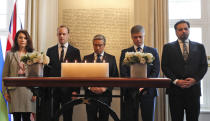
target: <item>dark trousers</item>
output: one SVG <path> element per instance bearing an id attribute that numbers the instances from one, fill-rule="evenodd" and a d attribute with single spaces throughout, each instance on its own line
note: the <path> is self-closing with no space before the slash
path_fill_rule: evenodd
<path id="1" fill-rule="evenodd" d="M 186 120 L 189 121 L 198 121 L 199 116 L 200 112 L 200 96 L 196 96 L 180 95 L 176 96 L 172 95 L 169 95 L 169 101 L 171 116 L 172 117 L 172 121 L 183 121 L 184 115 L 184 110 L 186 114 Z"/>
<path id="2" fill-rule="evenodd" d="M 60 104 L 62 109 L 63 108 L 65 108 L 63 114 L 63 121 L 72 121 L 73 109 L 73 107 L 69 107 L 68 105 L 68 108 L 66 108 L 65 107 L 65 104 L 71 101 L 72 99 L 72 94 L 71 96 L 72 91 L 71 93 L 70 88 L 66 88 L 62 87 L 63 88 L 57 88 L 53 91 L 55 91 L 54 94 L 54 101 L 53 105 L 54 109 L 54 113 L 56 113 L 60 108 Z"/>
<path id="3" fill-rule="evenodd" d="M 51 117 L 51 113 L 50 115 L 51 111 L 51 104 L 50 106 L 51 103 L 50 98 L 41 98 L 40 106 L 39 111 L 37 115 L 37 121 L 52 121 Z"/>
<path id="4" fill-rule="evenodd" d="M 63 121 L 72 121 L 73 110 L 73 106 L 72 108 L 68 107 L 68 109 L 63 112 Z"/>
<path id="5" fill-rule="evenodd" d="M 99 105 L 94 103 L 92 104 L 88 104 L 86 105 L 87 117 L 88 121 L 108 121 L 109 117 L 109 113 L 108 110 L 101 105 Z"/>
<path id="6" fill-rule="evenodd" d="M 38 116 L 37 117 L 38 121 L 52 121 L 51 117 L 52 119 L 56 114 L 56 113 L 60 108 L 60 104 L 62 103 L 58 102 L 54 102 L 57 100 L 54 100 L 53 107 L 53 116 L 51 116 L 51 108 L 52 108 L 50 104 L 51 103 L 50 99 L 43 99 L 41 102 L 40 111 Z M 69 108 L 68 106 L 68 109 L 63 112 L 63 121 L 72 121 L 73 108 Z"/>
<path id="7" fill-rule="evenodd" d="M 32 113 L 28 112 L 15 112 L 14 114 L 13 112 L 14 121 L 32 121 L 30 119 L 30 114 Z M 21 119 L 22 116 L 22 120 Z"/>
<path id="8" fill-rule="evenodd" d="M 125 112 L 124 121 L 138 121 L 139 105 L 141 109 L 142 120 L 145 121 L 154 121 L 154 114 L 156 101 L 156 97 L 155 97 L 148 95 L 142 95 L 144 96 L 133 98 L 132 98 L 128 96 L 125 97 L 124 107 Z"/>
<path id="9" fill-rule="evenodd" d="M 53 89 L 47 88 L 42 89 L 43 92 L 41 92 L 46 94 L 41 97 L 39 113 L 37 119 L 38 117 L 38 121 L 50 121 L 54 120 L 51 118 L 55 118 L 55 117 L 61 106 L 63 107 L 63 105 L 69 101 L 72 101 L 71 96 L 65 95 L 60 90 L 60 88 L 51 88 Z M 63 121 L 72 121 L 73 108 L 69 108 L 69 106 L 63 113 Z M 52 108 L 53 110 L 52 114 L 51 115 Z M 68 93 L 71 94 L 71 93 L 72 92 Z M 52 97 L 50 96 L 53 96 L 53 98 Z M 52 100 L 50 99 L 52 98 Z M 53 99 L 53 103 L 52 102 Z"/>
<path id="10" fill-rule="evenodd" d="M 96 103 L 94 102 L 89 103 L 91 104 L 86 104 L 86 108 L 87 116 L 88 121 L 108 121 L 109 117 L 109 110 L 106 108 L 101 104 Z M 86 91 L 85 94 L 86 94 L 86 98 L 90 98 L 101 101 L 102 102 L 108 105 L 109 107 L 110 105 L 112 100 L 111 93 L 108 91 L 107 91 L 101 95 L 98 95 L 89 91 Z"/>

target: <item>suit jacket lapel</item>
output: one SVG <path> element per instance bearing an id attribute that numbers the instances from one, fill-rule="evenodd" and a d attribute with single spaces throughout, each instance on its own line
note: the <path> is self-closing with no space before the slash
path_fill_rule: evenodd
<path id="1" fill-rule="evenodd" d="M 136 51 L 133 45 L 130 49 L 131 49 L 131 52 L 136 52 Z"/>
<path id="2" fill-rule="evenodd" d="M 73 58 L 74 54 L 73 56 L 74 53 L 72 52 L 72 48 L 70 44 L 68 42 L 68 47 L 66 52 L 64 60 L 66 61 L 67 60 L 70 62 L 74 62 L 76 60 L 72 60 L 75 58 Z"/>
<path id="3" fill-rule="evenodd" d="M 175 43 L 175 45 L 178 51 L 178 56 L 179 54 L 180 58 L 183 58 L 181 59 L 185 62 L 181 49 L 180 45 L 179 44 L 178 39 Z"/>
<path id="4" fill-rule="evenodd" d="M 107 54 L 108 53 L 104 52 L 103 60 L 106 62 L 110 62 L 107 60 L 109 60 L 107 56 Z"/>
<path id="5" fill-rule="evenodd" d="M 54 61 L 55 59 L 55 62 L 59 62 L 59 57 L 58 46 L 57 44 L 53 50 L 54 52 L 53 51 L 54 55 L 53 57 L 52 57 Z"/>
<path id="6" fill-rule="evenodd" d="M 18 55 L 18 51 L 17 50 L 14 54 L 14 57 L 18 64 L 20 63 L 20 60 Z"/>
<path id="7" fill-rule="evenodd" d="M 143 51 L 143 53 L 148 53 L 149 51 L 148 52 L 148 47 L 146 46 L 144 46 Z"/>
<path id="8" fill-rule="evenodd" d="M 69 43 L 68 46 L 64 59 L 65 62 L 66 60 L 71 61 L 67 59 L 69 58 L 67 57 L 70 56 L 71 51 L 71 47 Z"/>
<path id="9" fill-rule="evenodd" d="M 196 48 L 192 46 L 194 46 L 190 40 L 189 42 L 189 53 L 187 61 L 188 61 L 192 58 L 190 57 L 193 57 L 193 48 Z"/>
<path id="10" fill-rule="evenodd" d="M 90 62 L 94 62 L 94 53 L 92 53 L 89 57 L 87 61 Z"/>

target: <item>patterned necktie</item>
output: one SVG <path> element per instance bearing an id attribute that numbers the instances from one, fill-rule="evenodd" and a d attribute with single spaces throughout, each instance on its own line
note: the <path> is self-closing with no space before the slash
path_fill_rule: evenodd
<path id="1" fill-rule="evenodd" d="M 188 55 L 187 46 L 185 42 L 183 42 L 183 57 L 186 62 L 188 58 Z"/>
<path id="2" fill-rule="evenodd" d="M 64 45 L 61 45 L 62 51 L 61 49 L 60 61 L 61 62 L 63 62 L 64 52 Z"/>
<path id="3" fill-rule="evenodd" d="M 97 57 L 96 62 L 100 63 L 101 61 L 100 57 L 102 56 L 99 54 L 97 54 Z"/>

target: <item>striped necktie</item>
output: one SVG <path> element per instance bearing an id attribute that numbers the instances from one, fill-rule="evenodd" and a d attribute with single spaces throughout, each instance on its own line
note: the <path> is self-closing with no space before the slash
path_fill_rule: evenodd
<path id="1" fill-rule="evenodd" d="M 65 61 L 63 60 L 64 56 L 64 45 L 61 45 L 62 51 L 61 49 L 60 61 L 61 62 Z"/>

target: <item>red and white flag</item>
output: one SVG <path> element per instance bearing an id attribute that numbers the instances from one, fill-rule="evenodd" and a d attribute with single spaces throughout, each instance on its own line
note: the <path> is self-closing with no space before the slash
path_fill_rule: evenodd
<path id="1" fill-rule="evenodd" d="M 21 27 L 17 27 L 17 14 L 16 1 L 15 1 L 12 15 L 11 16 L 10 22 L 8 35 L 6 48 L 6 52 L 9 51 L 12 47 L 14 43 L 14 39 L 17 31 L 20 29 L 22 29 L 22 24 L 20 20 L 20 24 L 19 26 Z M 10 114 L 8 115 L 9 121 L 12 121 L 13 119 L 11 115 Z"/>
<path id="2" fill-rule="evenodd" d="M 20 27 L 17 27 L 17 11 L 16 2 L 15 0 L 13 12 L 10 20 L 9 31 L 7 41 L 6 51 L 8 51 L 12 48 L 14 41 L 15 36 L 18 29 L 22 29 L 22 24 L 20 20 Z"/>

